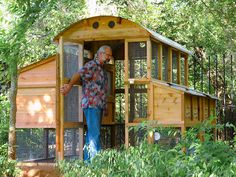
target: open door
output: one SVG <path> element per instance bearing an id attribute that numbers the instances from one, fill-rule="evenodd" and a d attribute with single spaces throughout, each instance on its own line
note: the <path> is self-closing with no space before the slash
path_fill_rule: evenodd
<path id="1" fill-rule="evenodd" d="M 83 159 L 83 136 L 84 132 L 83 127 L 83 112 L 80 105 L 80 101 L 82 96 L 82 89 L 80 85 L 75 85 L 67 96 L 60 95 L 59 104 L 60 102 L 59 113 L 59 126 L 57 126 L 59 130 L 57 134 L 57 138 L 59 142 L 58 145 L 59 145 L 57 157 L 60 161 L 65 158 L 69 159 L 74 158 L 78 158 Z M 83 44 L 76 43 L 66 42 L 61 38 L 59 43 L 60 47 L 59 55 L 60 59 L 60 66 L 59 64 L 60 72 L 60 87 L 69 80 L 75 72 L 78 72 L 79 68 L 81 68 L 83 64 Z"/>

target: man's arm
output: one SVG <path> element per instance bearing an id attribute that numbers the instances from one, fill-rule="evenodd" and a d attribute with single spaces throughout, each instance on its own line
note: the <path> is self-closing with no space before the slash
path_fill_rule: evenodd
<path id="1" fill-rule="evenodd" d="M 77 85 L 82 85 L 81 77 L 79 73 L 75 73 L 75 75 L 74 73 L 68 84 L 72 86 L 76 84 L 77 83 L 79 84 Z"/>
<path id="2" fill-rule="evenodd" d="M 75 75 L 74 73 L 68 84 L 64 84 L 61 88 L 60 91 L 63 95 L 67 95 L 69 93 L 73 86 L 74 85 L 77 83 L 79 83 L 80 86 L 82 84 L 81 79 L 81 77 L 79 73 L 75 73 Z"/>

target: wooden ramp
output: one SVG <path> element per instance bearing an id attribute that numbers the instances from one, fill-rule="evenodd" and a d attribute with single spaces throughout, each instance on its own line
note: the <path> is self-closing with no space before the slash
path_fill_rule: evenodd
<path id="1" fill-rule="evenodd" d="M 17 165 L 22 171 L 20 177 L 59 177 L 61 176 L 58 169 L 55 167 L 55 163 L 18 163 Z"/>

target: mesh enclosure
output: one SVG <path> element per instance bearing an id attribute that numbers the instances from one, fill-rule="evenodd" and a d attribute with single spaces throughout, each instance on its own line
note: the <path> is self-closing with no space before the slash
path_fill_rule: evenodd
<path id="1" fill-rule="evenodd" d="M 164 81 L 168 81 L 168 47 L 164 46 L 163 47 L 163 52 L 162 67 L 162 76 Z"/>
<path id="2" fill-rule="evenodd" d="M 116 100 L 115 114 L 115 118 L 116 122 L 120 122 L 118 123 L 124 122 L 125 118 L 125 100 L 124 93 L 117 93 L 116 95 L 115 102 Z"/>
<path id="3" fill-rule="evenodd" d="M 185 60 L 182 56 L 180 59 L 181 71 L 181 84 L 184 85 L 185 85 Z"/>
<path id="4" fill-rule="evenodd" d="M 152 78 L 158 79 L 158 44 L 157 44 L 153 42 L 152 43 L 152 69 L 151 74 Z"/>
<path id="5" fill-rule="evenodd" d="M 180 128 L 162 128 L 162 130 L 156 131 L 154 132 L 154 136 L 155 138 L 155 134 L 157 131 L 160 135 L 160 139 L 156 141 L 154 137 L 154 143 L 168 148 L 172 148 L 178 144 L 181 138 L 181 132 Z"/>
<path id="6" fill-rule="evenodd" d="M 147 118 L 147 106 L 148 102 L 147 97 L 147 85 L 143 84 L 139 84 L 141 85 L 130 85 L 129 94 L 129 101 L 130 107 L 129 105 L 130 110 L 129 115 L 129 121 L 132 122 L 137 118 Z"/>
<path id="7" fill-rule="evenodd" d="M 124 61 L 122 60 L 116 60 L 115 63 L 116 72 L 115 79 L 116 92 L 115 99 L 115 121 L 118 122 L 124 122 L 125 116 L 125 107 L 124 90 Z"/>
<path id="8" fill-rule="evenodd" d="M 177 83 L 177 63 L 178 53 L 176 51 L 172 51 L 172 81 L 173 83 Z"/>
<path id="9" fill-rule="evenodd" d="M 55 156 L 56 143 L 55 142 L 55 129 L 18 129 L 16 135 L 17 142 L 16 140 L 17 147 L 16 150 L 17 160 L 20 161 L 36 160 L 54 158 Z"/>
<path id="10" fill-rule="evenodd" d="M 119 148 L 123 146 L 124 145 L 125 135 L 125 126 L 122 122 L 121 124 L 109 125 L 102 125 L 101 128 L 100 135 L 101 149 L 103 150 L 111 148 Z M 85 134 L 84 138 L 85 140 L 86 133 Z M 85 132 L 87 131 L 87 127 L 86 126 L 86 130 Z"/>
<path id="11" fill-rule="evenodd" d="M 139 144 L 145 140 L 147 140 L 147 130 L 143 128 L 135 127 L 131 127 L 129 130 L 129 144 L 132 146 L 134 146 L 141 145 Z"/>
<path id="12" fill-rule="evenodd" d="M 79 98 L 79 92 L 78 87 L 73 87 L 71 91 L 69 92 L 67 96 L 64 97 L 64 118 L 65 122 L 78 122 L 79 120 L 79 105 L 80 107 Z M 65 45 L 64 48 L 64 76 L 67 78 L 71 78 L 74 73 L 78 72 L 79 67 L 78 60 L 78 46 L 76 45 Z"/>
<path id="13" fill-rule="evenodd" d="M 129 74 L 130 78 L 142 78 L 147 77 L 147 51 L 146 42 L 131 42 L 128 44 L 129 56 Z"/>
<path id="14" fill-rule="evenodd" d="M 65 129 L 64 134 L 64 155 L 66 159 L 70 159 L 79 158 L 79 150 L 80 152 L 79 145 L 79 128 L 75 129 L 76 128 L 71 128 L 69 129 Z"/>

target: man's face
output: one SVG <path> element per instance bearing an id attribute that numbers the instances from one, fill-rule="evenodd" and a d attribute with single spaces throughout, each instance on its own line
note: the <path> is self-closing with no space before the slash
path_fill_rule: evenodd
<path id="1" fill-rule="evenodd" d="M 104 64 L 108 63 L 109 63 L 109 62 L 112 58 L 113 60 L 112 51 L 110 48 L 106 48 L 105 51 L 106 52 L 100 52 L 99 57 L 100 63 L 102 64 L 106 63 Z"/>

